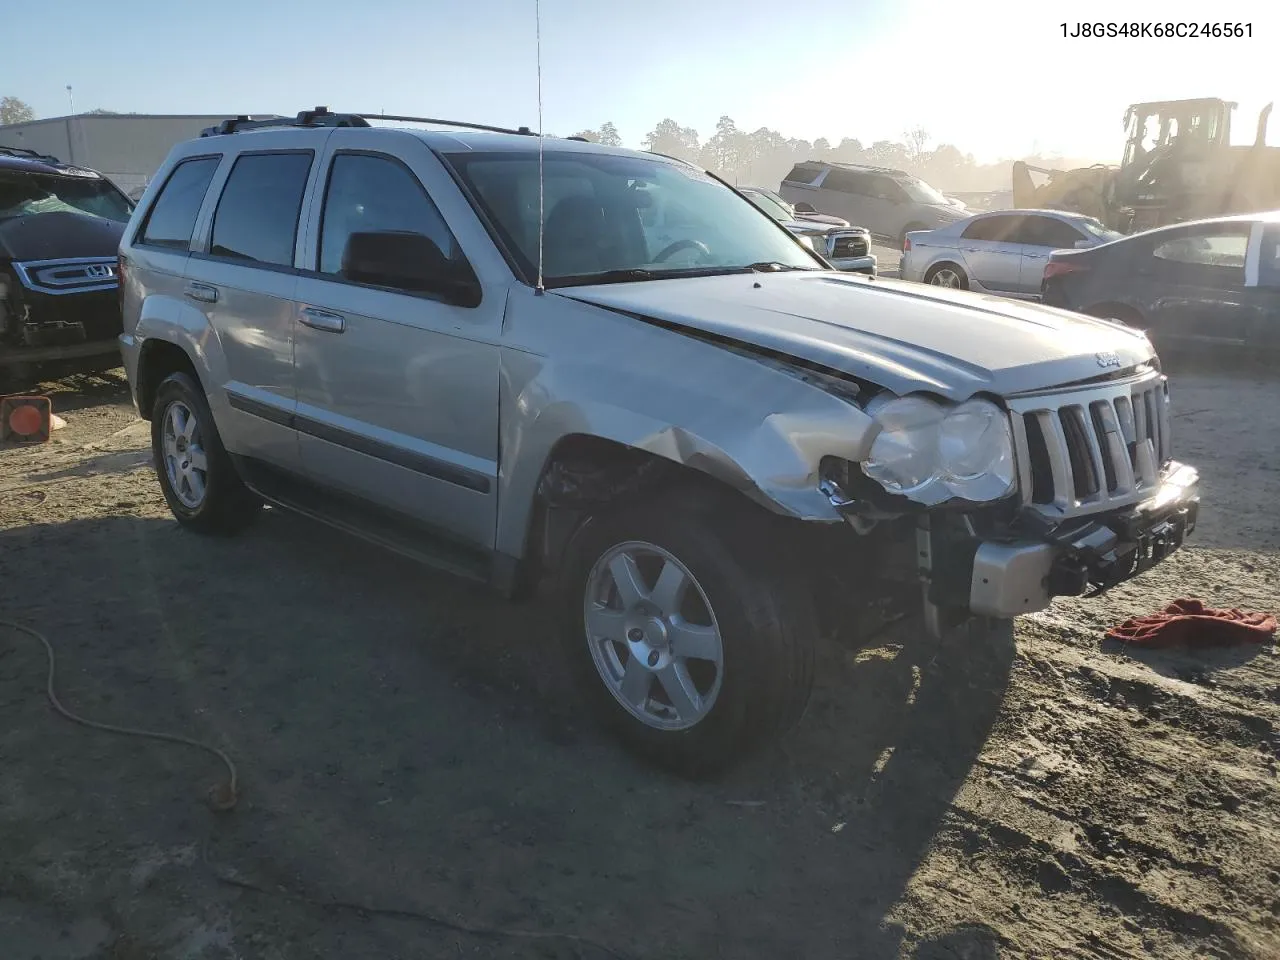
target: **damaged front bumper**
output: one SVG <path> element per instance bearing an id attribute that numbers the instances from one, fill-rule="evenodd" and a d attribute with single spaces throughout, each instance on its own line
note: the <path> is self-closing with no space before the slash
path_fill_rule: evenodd
<path id="1" fill-rule="evenodd" d="M 1159 485 L 1151 497 L 1123 511 L 1110 511 L 1055 526 L 1033 514 L 1024 515 L 1010 526 L 1008 539 L 936 538 L 926 521 L 920 535 L 928 544 L 920 573 L 926 587 L 926 605 L 939 608 L 929 614 L 957 607 L 971 615 L 1004 619 L 1045 609 L 1055 596 L 1096 596 L 1144 572 L 1179 549 L 1196 526 L 1199 506 L 1198 472 L 1191 467 L 1171 461 L 1162 472 Z"/>
<path id="2" fill-rule="evenodd" d="M 1179 549 L 1197 524 L 1199 504 L 1199 474 L 1193 467 L 1170 461 L 1162 471 L 1152 494 L 1140 502 L 1066 521 L 1052 521 L 1031 508 L 994 523 L 958 511 L 936 510 L 916 514 L 913 562 L 907 568 L 885 556 L 883 566 L 898 570 L 895 580 L 912 576 L 923 584 L 925 621 L 936 636 L 972 617 L 1008 619 L 1045 609 L 1056 596 L 1096 596 L 1146 571 Z M 858 529 L 856 502 L 833 495 L 830 502 Z"/>

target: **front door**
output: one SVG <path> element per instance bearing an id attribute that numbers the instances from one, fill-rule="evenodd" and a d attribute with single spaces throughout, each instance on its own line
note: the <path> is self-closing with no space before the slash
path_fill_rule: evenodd
<path id="1" fill-rule="evenodd" d="M 496 531 L 499 359 L 496 341 L 505 299 L 487 292 L 478 307 L 455 306 L 419 293 L 360 282 L 350 277 L 343 256 L 352 233 L 410 232 L 428 236 L 450 260 L 466 256 L 423 184 L 431 175 L 446 176 L 424 145 L 416 169 L 386 154 L 367 152 L 367 131 L 336 130 L 328 145 L 329 163 L 317 228 L 308 246 L 307 265 L 299 281 L 296 352 L 297 426 L 302 464 L 307 475 L 474 546 L 492 547 Z"/>

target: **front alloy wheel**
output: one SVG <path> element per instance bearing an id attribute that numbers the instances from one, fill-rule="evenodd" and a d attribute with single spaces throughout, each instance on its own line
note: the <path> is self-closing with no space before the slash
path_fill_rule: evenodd
<path id="1" fill-rule="evenodd" d="M 559 572 L 562 619 L 561 635 L 582 696 L 600 722 L 636 754 L 682 776 L 697 777 L 721 772 L 791 727 L 801 717 L 811 691 L 816 630 L 813 607 L 804 585 L 770 547 L 776 530 L 755 506 L 738 502 L 735 495 L 707 500 L 699 491 L 669 493 L 668 498 L 608 509 L 587 520 L 572 537 Z"/>
<path id="2" fill-rule="evenodd" d="M 694 726 L 712 710 L 721 688 L 724 666 L 723 643 L 717 621 L 702 587 L 686 567 L 667 550 L 645 541 L 631 541 L 615 546 L 597 560 L 589 574 L 584 606 L 584 622 L 591 655 L 601 680 L 624 709 L 646 726 L 661 730 L 682 730 Z"/>

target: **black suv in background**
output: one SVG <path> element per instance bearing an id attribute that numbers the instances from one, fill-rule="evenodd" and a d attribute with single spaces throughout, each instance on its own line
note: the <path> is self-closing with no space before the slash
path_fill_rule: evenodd
<path id="1" fill-rule="evenodd" d="M 0 379 L 26 377 L 36 365 L 73 361 L 77 369 L 106 369 L 120 365 L 117 337 L 121 331 L 116 258 L 121 236 L 135 205 L 103 174 L 27 150 L 0 146 Z"/>

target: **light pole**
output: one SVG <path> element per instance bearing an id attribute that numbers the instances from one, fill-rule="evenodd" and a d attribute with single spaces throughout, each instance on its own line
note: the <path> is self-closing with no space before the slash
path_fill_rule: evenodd
<path id="1" fill-rule="evenodd" d="M 68 95 L 70 110 L 70 114 L 74 115 L 75 112 L 74 103 L 73 89 L 71 85 L 66 85 L 66 90 Z"/>

